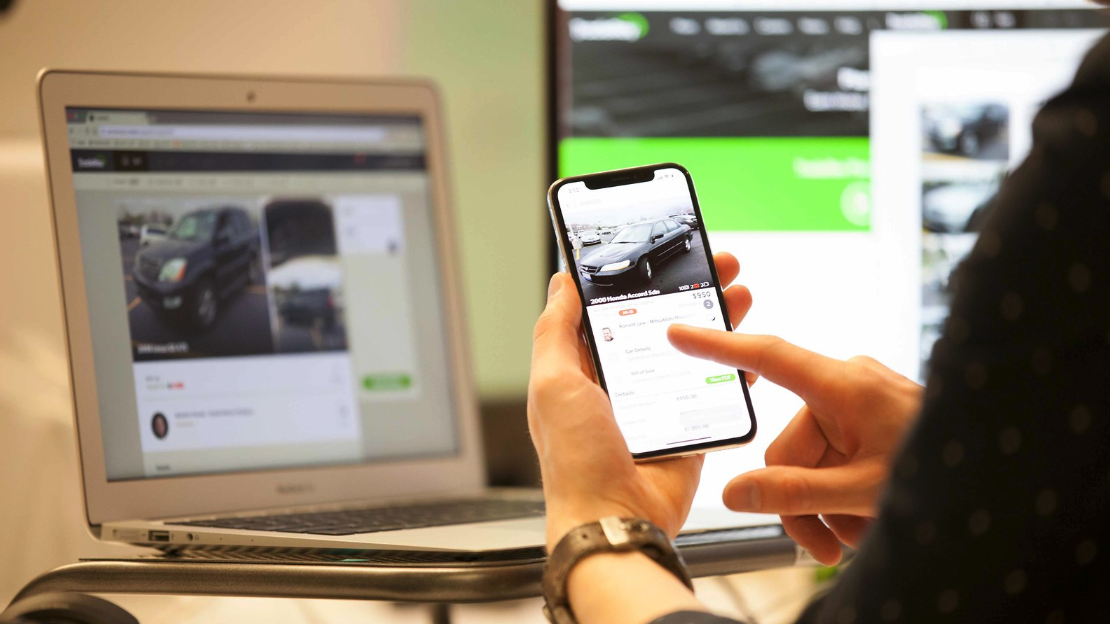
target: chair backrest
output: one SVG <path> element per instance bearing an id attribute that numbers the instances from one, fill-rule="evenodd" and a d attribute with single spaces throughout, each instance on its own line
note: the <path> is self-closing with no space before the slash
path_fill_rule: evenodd
<path id="1" fill-rule="evenodd" d="M 127 611 L 115 604 L 99 597 L 76 593 L 46 593 L 16 601 L 0 614 L 0 624 L 139 624 L 138 620 Z"/>

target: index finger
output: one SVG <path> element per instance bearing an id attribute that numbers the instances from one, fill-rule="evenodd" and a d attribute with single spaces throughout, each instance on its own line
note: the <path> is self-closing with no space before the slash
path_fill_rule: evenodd
<path id="1" fill-rule="evenodd" d="M 668 338 L 674 347 L 685 354 L 725 364 L 743 371 L 754 373 L 795 393 L 809 403 L 821 398 L 821 390 L 836 382 L 843 362 L 823 356 L 794 345 L 774 336 L 749 335 L 676 324 L 669 327 Z"/>
<path id="2" fill-rule="evenodd" d="M 719 252 L 712 255 L 719 280 L 720 289 L 724 290 L 735 280 L 739 273 L 740 269 L 739 261 L 731 254 L 727 252 Z"/>

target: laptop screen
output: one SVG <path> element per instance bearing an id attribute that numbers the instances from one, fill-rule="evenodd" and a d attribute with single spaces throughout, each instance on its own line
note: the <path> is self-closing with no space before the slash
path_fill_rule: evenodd
<path id="1" fill-rule="evenodd" d="M 458 454 L 458 438 L 451 400 L 451 377 L 422 121 L 416 116 L 352 116 L 181 111 L 68 109 L 67 118 L 107 475 L 109 481 L 339 464 Z"/>

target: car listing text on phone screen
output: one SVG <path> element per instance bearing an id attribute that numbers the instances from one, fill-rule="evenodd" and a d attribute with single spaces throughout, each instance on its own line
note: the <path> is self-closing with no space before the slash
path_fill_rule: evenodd
<path id="1" fill-rule="evenodd" d="M 581 181 L 568 182 L 557 190 L 557 200 L 564 221 L 563 243 L 584 297 L 589 327 L 618 425 L 632 454 L 670 454 L 684 447 L 707 445 L 748 435 L 752 427 L 744 384 L 736 369 L 681 354 L 666 339 L 667 328 L 674 323 L 724 330 L 729 326 L 717 293 L 698 213 L 684 172 L 670 168 L 657 169 L 651 181 L 590 189 Z"/>

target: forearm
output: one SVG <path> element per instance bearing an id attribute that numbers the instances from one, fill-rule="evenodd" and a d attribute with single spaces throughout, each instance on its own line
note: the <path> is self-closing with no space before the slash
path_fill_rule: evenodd
<path id="1" fill-rule="evenodd" d="M 645 624 L 674 611 L 706 611 L 705 607 L 679 579 L 640 552 L 608 553 L 591 556 L 579 562 L 571 571 L 568 578 L 568 589 L 571 607 L 580 624 Z"/>

